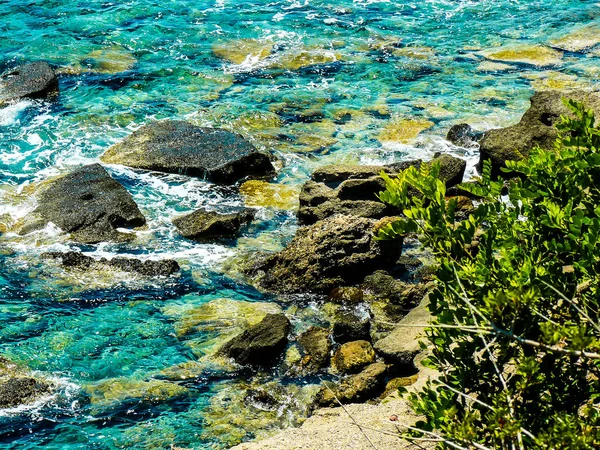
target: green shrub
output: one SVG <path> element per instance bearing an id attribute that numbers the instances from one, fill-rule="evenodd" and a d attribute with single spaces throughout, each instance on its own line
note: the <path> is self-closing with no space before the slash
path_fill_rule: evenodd
<path id="1" fill-rule="evenodd" d="M 379 239 L 390 239 L 410 233 L 418 233 L 422 244 L 433 252 L 437 262 L 436 286 L 430 297 L 434 321 L 426 333 L 432 352 L 429 363 L 441 372 L 440 380 L 429 383 L 425 389 L 411 398 L 417 411 L 426 417 L 411 434 L 412 439 L 429 439 L 439 442 L 440 448 L 519 449 L 600 449 L 600 413 L 598 396 L 600 392 L 600 327 L 598 320 L 600 251 L 600 129 L 594 127 L 594 115 L 581 104 L 568 101 L 573 117 L 561 117 L 558 138 L 552 151 L 534 148 L 526 160 L 508 163 L 507 172 L 520 174 L 518 178 L 511 180 L 506 191 L 503 180 L 492 180 L 489 162 L 485 164 L 479 183 L 462 185 L 465 189 L 483 199 L 467 220 L 457 221 L 455 214 L 457 198 L 446 199 L 445 184 L 438 179 L 439 167 L 426 165 L 410 168 L 391 180 L 385 173 L 386 191 L 380 193 L 380 200 L 403 208 L 405 217 L 380 230 Z M 417 196 L 409 196 L 409 186 L 421 193 Z"/>

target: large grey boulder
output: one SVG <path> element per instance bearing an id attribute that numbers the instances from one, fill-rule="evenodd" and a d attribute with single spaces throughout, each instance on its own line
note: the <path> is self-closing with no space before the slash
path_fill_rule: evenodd
<path id="1" fill-rule="evenodd" d="M 530 150 L 537 145 L 544 149 L 551 149 L 557 137 L 557 131 L 554 126 L 559 122 L 561 115 L 571 115 L 569 108 L 564 105 L 563 98 L 572 99 L 585 103 L 586 107 L 594 110 L 596 117 L 600 117 L 600 93 L 581 91 L 564 92 L 556 91 L 543 91 L 533 95 L 531 99 L 531 106 L 522 117 L 519 123 L 505 128 L 491 130 L 486 132 L 480 143 L 480 154 L 479 169 L 481 170 L 484 160 L 490 160 L 492 165 L 492 173 L 496 176 L 502 173 L 500 169 L 506 166 L 506 161 L 520 160 L 528 156 Z"/>
<path id="2" fill-rule="evenodd" d="M 323 167 L 316 170 L 302 188 L 299 199 L 298 221 L 302 224 L 311 224 L 336 214 L 342 214 L 377 219 L 387 216 L 397 215 L 400 210 L 378 201 L 377 194 L 385 189 L 385 184 L 380 175 L 382 171 L 391 176 L 396 175 L 410 166 L 418 167 L 424 162 L 416 160 L 382 166 L 332 165 Z M 450 187 L 462 182 L 467 161 L 445 154 L 435 156 L 431 162 L 437 162 L 441 165 L 440 178 Z"/>
<path id="3" fill-rule="evenodd" d="M 192 239 L 198 239 L 212 237 L 229 237 L 234 236 L 238 233 L 242 226 L 252 221 L 256 214 L 256 210 L 249 208 L 245 208 L 239 211 L 231 213 L 223 214 L 212 211 L 201 209 L 180 217 L 173 219 L 173 223 L 181 234 L 182 236 Z"/>
<path id="4" fill-rule="evenodd" d="M 145 125 L 119 143 L 112 146 L 102 155 L 101 160 L 107 163 L 124 165 L 135 168 L 201 177 L 217 183 L 230 184 L 247 177 L 256 178 L 273 177 L 275 171 L 268 155 L 260 152 L 240 135 L 220 129 L 199 127 L 184 121 L 165 120 Z"/>
<path id="5" fill-rule="evenodd" d="M 406 315 L 392 331 L 385 337 L 375 342 L 374 348 L 376 352 L 391 362 L 405 368 L 412 368 L 414 358 L 421 350 L 419 343 L 419 339 L 424 338 L 424 332 L 426 325 L 431 319 L 431 314 L 428 309 L 429 301 L 429 297 L 425 296 L 419 305 Z"/>
<path id="6" fill-rule="evenodd" d="M 393 265 L 401 254 L 402 241 L 378 241 L 374 238 L 373 229 L 377 221 L 373 219 L 343 215 L 336 215 L 298 230 L 295 237 L 287 247 L 281 251 L 270 255 L 258 263 L 249 271 L 259 286 L 267 290 L 283 293 L 302 293 L 311 291 L 326 293 L 337 287 L 352 284 L 375 270 Z"/>
<path id="7" fill-rule="evenodd" d="M 56 75 L 50 65 L 44 62 L 34 62 L 18 66 L 6 72 L 0 76 L 0 105 L 6 101 L 17 100 L 23 98 L 45 98 L 58 92 L 59 87 Z"/>
<path id="8" fill-rule="evenodd" d="M 221 347 L 219 353 L 234 359 L 238 363 L 244 365 L 261 366 L 265 366 L 271 363 L 282 354 L 288 341 L 288 335 L 292 326 L 284 314 L 268 314 L 261 322 L 249 328 L 239 335 L 235 337 Z"/>
<path id="9" fill-rule="evenodd" d="M 71 234 L 72 238 L 83 243 L 95 243 L 103 241 L 120 241 L 128 239 L 128 235 L 118 232 L 117 228 L 132 228 L 144 225 L 146 220 L 131 195 L 122 185 L 112 178 L 100 164 L 92 164 L 75 170 L 68 174 L 42 184 L 36 193 L 38 207 L 26 217 L 19 234 L 26 234 L 41 228 L 52 222 L 63 231 Z"/>

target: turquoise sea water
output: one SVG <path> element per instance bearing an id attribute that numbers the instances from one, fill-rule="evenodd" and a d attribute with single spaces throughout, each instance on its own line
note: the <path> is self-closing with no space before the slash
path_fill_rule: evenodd
<path id="1" fill-rule="evenodd" d="M 597 88 L 600 75 L 599 46 L 564 52 L 538 65 L 516 61 L 490 65 L 486 51 L 502 46 L 511 49 L 535 45 L 534 55 L 547 51 L 550 42 L 587 26 L 584 37 L 598 35 L 600 7 L 596 1 L 560 0 L 511 1 L 507 0 L 350 1 L 128 0 L 123 1 L 5 0 L 0 1 L 0 72 L 19 63 L 42 59 L 59 68 L 61 94 L 54 103 L 23 101 L 0 108 L 0 219 L 16 221 L 36 206 L 28 192 L 32 183 L 94 161 L 111 145 L 152 119 L 175 118 L 236 130 L 282 160 L 277 183 L 296 189 L 317 166 L 339 162 L 382 163 L 417 157 L 428 158 L 437 150 L 449 151 L 473 162 L 477 152 L 448 145 L 442 138 L 450 125 L 466 121 L 481 130 L 513 123 L 526 108 L 534 88 Z M 264 208 L 240 240 L 200 244 L 179 238 L 170 222 L 175 215 L 203 206 L 222 208 L 243 203 L 235 190 L 176 175 L 151 174 L 108 165 L 108 170 L 131 191 L 150 223 L 132 244 L 79 246 L 58 237 L 53 229 L 22 238 L 8 232 L 0 238 L 0 352 L 15 362 L 56 381 L 58 392 L 34 407 L 0 411 L 0 448 L 143 448 L 222 448 L 277 426 L 295 424 L 293 416 L 303 413 L 302 399 L 315 380 L 296 380 L 281 373 L 227 375 L 209 365 L 175 386 L 182 389 L 159 401 L 142 401 L 131 393 L 164 379 L 175 366 L 199 360 L 228 332 L 235 331 L 235 306 L 218 299 L 279 304 L 292 316 L 297 331 L 321 319 L 312 302 L 304 300 L 299 308 L 252 289 L 237 276 L 235 258 L 239 253 L 278 249 L 293 236 L 296 224 L 294 210 Z M 182 278 L 152 282 L 103 274 L 71 275 L 39 261 L 40 252 L 70 248 L 99 256 L 126 255 L 144 258 L 176 258 L 183 267 Z M 278 381 L 288 403 L 277 411 L 235 397 L 253 376 L 258 384 Z M 418 138 L 388 143 L 384 129 L 402 119 L 428 125 Z M 181 332 L 195 310 L 201 317 L 191 331 Z M 112 391 L 116 394 L 98 402 L 93 393 Z M 215 314 L 207 313 L 206 304 L 216 301 Z"/>

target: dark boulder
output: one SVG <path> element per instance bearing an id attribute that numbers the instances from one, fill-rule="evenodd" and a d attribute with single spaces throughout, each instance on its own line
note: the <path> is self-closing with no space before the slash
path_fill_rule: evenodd
<path id="1" fill-rule="evenodd" d="M 247 177 L 257 178 L 272 177 L 276 173 L 269 156 L 260 152 L 240 135 L 220 129 L 199 127 L 184 121 L 165 120 L 145 125 L 119 143 L 109 148 L 100 158 L 106 163 L 119 164 L 135 168 L 201 177 L 217 183 L 230 184 Z"/>
<path id="2" fill-rule="evenodd" d="M 96 259 L 89 256 L 84 255 L 79 252 L 72 251 L 70 252 L 48 252 L 41 254 L 42 258 L 55 259 L 60 260 L 62 266 L 66 268 L 74 268 L 84 270 L 88 269 L 111 268 L 127 272 L 136 273 L 146 277 L 165 276 L 169 276 L 176 273 L 180 270 L 180 266 L 176 261 L 168 259 L 164 260 L 150 260 L 142 261 L 137 259 L 131 258 L 116 257 L 110 260 L 105 258 Z"/>
<path id="3" fill-rule="evenodd" d="M 332 335 L 337 344 L 341 344 L 352 341 L 363 340 L 371 340 L 370 331 L 371 327 L 370 318 L 360 314 L 351 309 L 339 308 L 334 313 L 331 321 Z"/>
<path id="4" fill-rule="evenodd" d="M 0 408 L 6 408 L 18 406 L 24 404 L 30 403 L 46 393 L 50 392 L 50 385 L 42 381 L 27 377 L 14 377 L 0 382 Z"/>
<path id="5" fill-rule="evenodd" d="M 303 333 L 297 339 L 302 348 L 304 355 L 302 362 L 302 366 L 307 373 L 314 373 L 327 366 L 329 362 L 332 345 L 328 330 L 320 327 L 312 327 Z"/>
<path id="6" fill-rule="evenodd" d="M 554 126 L 559 122 L 561 115 L 571 115 L 569 108 L 563 104 L 563 98 L 573 99 L 584 103 L 586 107 L 594 110 L 596 116 L 600 116 L 600 93 L 581 91 L 566 92 L 554 91 L 543 91 L 533 95 L 531 99 L 531 105 L 518 124 L 504 128 L 487 131 L 480 143 L 480 159 L 478 169 L 482 169 L 484 161 L 490 160 L 492 165 L 492 174 L 496 176 L 501 175 L 508 177 L 499 170 L 506 166 L 506 161 L 520 160 L 528 156 L 530 150 L 537 145 L 544 149 L 551 149 L 557 137 L 557 131 Z"/>
<path id="7" fill-rule="evenodd" d="M 377 194 L 385 189 L 385 184 L 380 175 L 382 171 L 391 176 L 396 175 L 410 166 L 419 167 L 423 162 L 419 160 L 415 160 L 383 166 L 370 166 L 336 165 L 326 166 L 316 170 L 302 188 L 299 198 L 298 220 L 302 224 L 311 224 L 336 214 L 343 214 L 376 219 L 399 214 L 399 209 L 378 201 Z M 446 182 L 448 188 L 461 182 L 467 163 L 462 159 L 446 155 L 437 155 L 431 162 L 439 162 L 441 166 L 440 173 L 440 178 Z"/>
<path id="8" fill-rule="evenodd" d="M 0 78 L 0 104 L 6 101 L 17 100 L 21 98 L 45 98 L 58 92 L 59 87 L 56 75 L 50 65 L 44 62 L 34 62 L 18 66 L 4 73 Z"/>
<path id="9" fill-rule="evenodd" d="M 113 179 L 100 164 L 92 164 L 78 169 L 66 175 L 44 183 L 36 193 L 38 207 L 26 217 L 19 234 L 25 234 L 44 227 L 50 221 L 65 232 L 71 233 L 71 238 L 84 243 L 95 243 L 103 241 L 123 241 L 130 237 L 126 234 L 118 232 L 117 228 L 132 228 L 144 225 L 146 220 L 128 191 L 119 183 Z"/>
<path id="10" fill-rule="evenodd" d="M 477 142 L 481 139 L 483 133 L 479 133 L 472 129 L 471 126 L 465 123 L 461 123 L 451 127 L 446 136 L 446 139 L 455 145 L 461 147 L 472 148 L 477 146 Z"/>
<path id="11" fill-rule="evenodd" d="M 376 220 L 352 216 L 336 215 L 306 227 L 300 228 L 291 243 L 283 250 L 267 257 L 255 265 L 249 272 L 259 286 L 267 290 L 283 293 L 303 293 L 308 291 L 328 293 L 334 288 L 351 284 L 375 270 L 393 265 L 401 254 L 402 243 L 398 241 L 378 241 L 374 239 L 372 230 L 376 223 Z"/>
<path id="12" fill-rule="evenodd" d="M 233 359 L 239 364 L 257 366 L 265 366 L 271 363 L 281 355 L 285 348 L 288 341 L 288 337 L 291 327 L 289 320 L 282 314 L 268 314 L 262 321 L 246 330 L 222 346 L 219 353 Z"/>
<path id="13" fill-rule="evenodd" d="M 181 234 L 182 236 L 192 239 L 197 239 L 209 237 L 222 237 L 235 236 L 239 231 L 241 227 L 254 219 L 256 213 L 255 209 L 245 208 L 234 213 L 222 214 L 212 211 L 201 209 L 187 215 L 173 219 L 173 223 Z"/>

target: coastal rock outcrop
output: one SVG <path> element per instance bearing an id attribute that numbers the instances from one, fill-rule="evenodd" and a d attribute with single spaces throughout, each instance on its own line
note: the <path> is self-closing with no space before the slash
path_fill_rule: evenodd
<path id="1" fill-rule="evenodd" d="M 305 183 L 300 194 L 299 203 L 298 219 L 301 224 L 311 224 L 336 214 L 343 214 L 371 218 L 380 218 L 398 214 L 398 210 L 379 201 L 376 196 L 380 192 L 385 190 L 385 184 L 380 175 L 382 171 L 393 177 L 410 166 L 421 166 L 422 160 L 417 160 L 382 166 L 368 166 L 338 165 L 326 166 L 316 170 L 312 175 L 310 180 Z M 462 182 L 467 161 L 446 154 L 437 155 L 431 162 L 437 162 L 441 165 L 440 178 L 450 187 Z"/>
<path id="2" fill-rule="evenodd" d="M 179 264 L 175 261 L 170 259 L 160 260 L 148 260 L 144 261 L 133 258 L 116 257 L 109 260 L 105 258 L 96 259 L 79 252 L 72 251 L 68 252 L 48 252 L 41 254 L 42 258 L 60 260 L 60 264 L 66 268 L 72 268 L 84 270 L 89 269 L 95 269 L 110 268 L 127 272 L 135 273 L 145 277 L 168 276 L 177 273 L 180 269 Z"/>
<path id="3" fill-rule="evenodd" d="M 6 101 L 17 100 L 23 98 L 45 98 L 58 92 L 59 88 L 58 80 L 54 71 L 48 63 L 40 61 L 21 65 L 13 68 L 0 76 L 0 105 Z"/>
<path id="4" fill-rule="evenodd" d="M 281 355 L 288 341 L 288 337 L 291 327 L 290 322 L 284 314 L 267 314 L 263 320 L 256 325 L 250 327 L 242 333 L 229 341 L 218 352 L 233 359 L 238 363 L 243 365 L 264 366 L 271 363 Z"/>
<path id="5" fill-rule="evenodd" d="M 92 164 L 75 170 L 68 174 L 42 184 L 35 194 L 38 202 L 38 207 L 26 217 L 19 230 L 22 235 L 42 228 L 51 222 L 65 232 L 70 233 L 72 238 L 83 243 L 95 243 L 103 241 L 121 241 L 129 239 L 129 235 L 117 231 L 118 228 L 132 228 L 144 225 L 146 220 L 131 195 L 120 183 L 113 179 L 100 164 Z"/>
<path id="6" fill-rule="evenodd" d="M 119 143 L 112 146 L 102 155 L 101 160 L 107 163 L 124 165 L 129 167 L 170 173 L 183 174 L 205 178 L 216 183 L 231 184 L 243 178 L 260 178 L 271 177 L 276 173 L 268 155 L 260 152 L 240 135 L 220 129 L 199 127 L 184 121 L 163 120 L 145 125 Z"/>
<path id="7" fill-rule="evenodd" d="M 279 252 L 268 256 L 249 271 L 259 286 L 267 290 L 284 293 L 321 292 L 327 293 L 339 286 L 351 284 L 377 269 L 392 265 L 401 254 L 402 244 L 396 241 L 375 241 L 372 230 L 376 220 L 361 217 L 342 215 L 336 215 L 306 227 L 300 228 L 295 237 L 287 247 Z"/>
<path id="8" fill-rule="evenodd" d="M 532 147 L 538 145 L 543 149 L 550 149 L 558 135 L 554 126 L 560 119 L 560 115 L 571 115 L 570 110 L 563 103 L 563 98 L 573 99 L 584 103 L 587 108 L 591 108 L 596 114 L 600 116 L 600 94 L 595 92 L 577 91 L 566 93 L 558 91 L 543 91 L 533 95 L 531 99 L 531 106 L 522 117 L 519 123 L 505 128 L 491 130 L 486 132 L 480 143 L 480 159 L 478 167 L 481 171 L 484 160 L 490 160 L 492 165 L 492 175 L 501 175 L 500 169 L 506 166 L 506 161 L 519 160 L 527 156 Z"/>
<path id="9" fill-rule="evenodd" d="M 242 226 L 252 221 L 257 211 L 248 207 L 236 212 L 224 214 L 200 209 L 189 214 L 176 218 L 172 221 L 182 236 L 192 239 L 197 239 L 211 237 L 222 237 L 235 236 L 239 231 Z"/>

